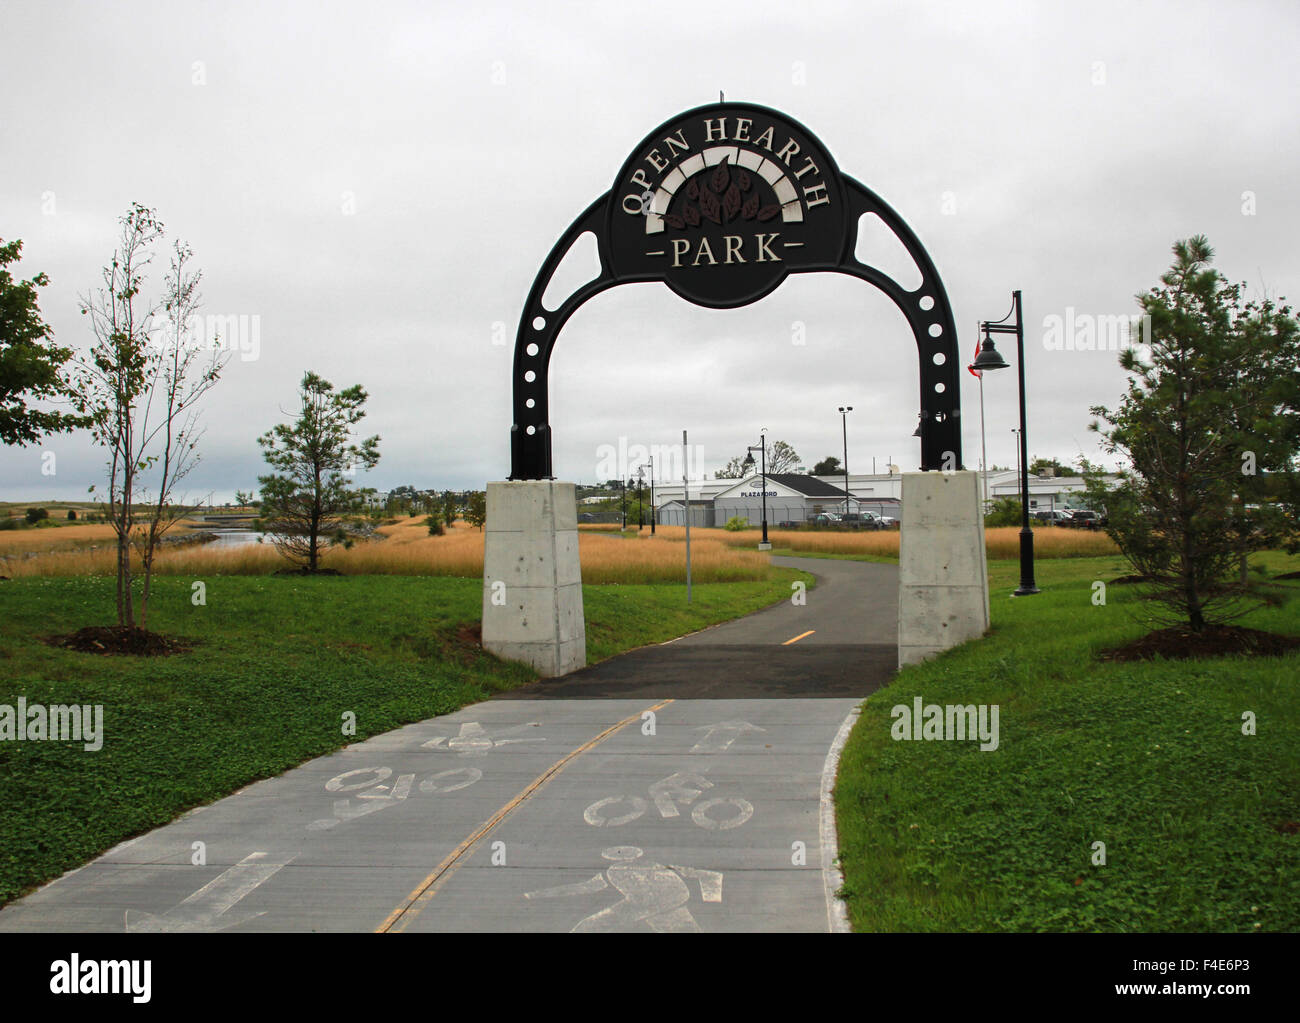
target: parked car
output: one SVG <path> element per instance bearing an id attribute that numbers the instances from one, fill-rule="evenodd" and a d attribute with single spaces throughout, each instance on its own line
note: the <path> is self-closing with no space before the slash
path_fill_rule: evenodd
<path id="1" fill-rule="evenodd" d="M 878 520 L 882 529 L 890 529 L 899 528 L 900 524 L 897 518 L 881 515 Z"/>
<path id="2" fill-rule="evenodd" d="M 833 526 L 840 525 L 842 521 L 841 516 L 835 513 L 818 513 L 808 520 L 811 525 L 818 526 Z"/>
<path id="3" fill-rule="evenodd" d="M 1093 510 L 1083 509 L 1076 509 L 1071 512 L 1068 517 L 1062 520 L 1059 524 L 1064 527 L 1097 530 L 1108 524 L 1108 520 L 1104 515 Z"/>
<path id="4" fill-rule="evenodd" d="M 1067 513 L 1060 510 L 1050 510 L 1048 511 L 1039 511 L 1032 514 L 1034 518 L 1046 525 L 1061 525 L 1069 516 Z"/>
<path id="5" fill-rule="evenodd" d="M 840 516 L 842 524 L 850 528 L 858 529 L 877 530 L 883 528 L 880 521 L 873 513 L 866 512 L 846 513 Z"/>

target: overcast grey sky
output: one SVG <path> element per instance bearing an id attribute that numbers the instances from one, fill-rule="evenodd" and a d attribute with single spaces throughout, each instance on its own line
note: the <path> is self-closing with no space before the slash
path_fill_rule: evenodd
<path id="1" fill-rule="evenodd" d="M 976 321 L 1003 316 L 1017 287 L 1025 293 L 1031 454 L 1098 457 L 1088 406 L 1116 403 L 1125 381 L 1113 351 L 1047 351 L 1044 321 L 1135 313 L 1134 294 L 1157 282 L 1174 239 L 1206 233 L 1225 272 L 1271 294 L 1291 295 L 1299 270 L 1297 4 L 1277 3 L 526 3 L 8 3 L 0 10 L 0 60 L 7 86 L 0 140 L 0 238 L 24 240 L 20 275 L 50 274 L 41 309 L 62 344 L 84 348 L 91 338 L 77 307 L 113 251 L 117 220 L 133 200 L 156 208 L 171 234 L 188 240 L 204 273 L 205 313 L 258 317 L 257 359 L 236 354 L 205 405 L 207 430 L 189 492 L 226 499 L 265 471 L 254 439 L 292 408 L 304 369 L 371 393 L 366 428 L 384 438 L 372 486 L 477 487 L 509 473 L 510 371 L 514 332 L 533 278 L 560 233 L 607 188 L 633 147 L 664 119 L 718 97 L 773 106 L 802 122 L 828 147 L 843 171 L 876 191 L 904 217 L 932 255 L 953 303 L 963 353 L 974 354 Z M 796 275 L 759 304 L 717 312 L 687 304 L 659 284 L 625 285 L 596 297 L 565 326 L 551 365 L 551 411 L 558 478 L 594 481 L 602 444 L 672 444 L 687 427 L 712 471 L 767 433 L 792 443 L 808 465 L 842 449 L 838 404 L 850 404 L 849 467 L 918 466 L 916 348 L 903 317 L 881 292 L 840 275 Z M 0 452 L 0 499 L 77 498 L 102 476 L 103 457 L 84 432 Z M 1015 376 L 1006 371 L 985 378 L 990 463 L 1014 465 Z M 978 383 L 963 372 L 965 464 L 979 463 Z M 57 454 L 57 475 L 41 475 L 43 450 Z M 792 324 L 805 324 L 804 345 L 792 344 Z"/>

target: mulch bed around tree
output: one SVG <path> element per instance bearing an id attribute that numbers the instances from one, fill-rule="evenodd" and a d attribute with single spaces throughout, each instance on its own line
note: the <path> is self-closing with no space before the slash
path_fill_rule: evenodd
<path id="1" fill-rule="evenodd" d="M 341 572 L 335 569 L 329 568 L 319 568 L 314 572 L 304 566 L 300 568 L 286 568 L 277 570 L 274 574 L 278 576 L 342 576 Z"/>
<path id="2" fill-rule="evenodd" d="M 1289 580 L 1300 579 L 1300 571 L 1295 571 L 1275 576 L 1274 579 L 1278 580 Z"/>
<path id="3" fill-rule="evenodd" d="M 1140 575 L 1127 575 L 1111 580 L 1109 585 L 1132 585 L 1152 582 L 1151 577 Z"/>
<path id="4" fill-rule="evenodd" d="M 49 645 L 87 653 L 110 655 L 165 656 L 191 650 L 193 642 L 173 639 L 145 629 L 127 626 L 94 626 L 83 628 L 69 635 L 47 637 L 46 641 Z"/>
<path id="5" fill-rule="evenodd" d="M 1242 654 L 1256 656 L 1279 656 L 1300 648 L 1300 638 L 1236 626 L 1208 626 L 1199 633 L 1180 627 L 1160 629 L 1125 645 L 1101 652 L 1099 660 L 1117 662 L 1150 660 L 1158 657 L 1171 660 L 1207 658 Z"/>

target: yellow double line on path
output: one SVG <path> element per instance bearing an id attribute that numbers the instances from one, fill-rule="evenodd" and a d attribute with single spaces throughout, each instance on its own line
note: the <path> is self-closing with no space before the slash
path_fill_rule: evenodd
<path id="1" fill-rule="evenodd" d="M 508 815 L 561 771 L 573 759 L 596 746 L 626 726 L 641 719 L 645 713 L 656 712 L 674 701 L 669 699 L 629 716 L 606 729 L 556 762 L 499 810 L 493 817 L 468 837 L 439 864 L 376 929 L 376 933 L 402 932 L 428 904 L 474 846 L 487 835 Z"/>

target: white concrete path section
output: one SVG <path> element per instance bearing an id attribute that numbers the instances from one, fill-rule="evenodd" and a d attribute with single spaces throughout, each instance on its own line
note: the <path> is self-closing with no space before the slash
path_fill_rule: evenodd
<path id="1" fill-rule="evenodd" d="M 247 788 L 126 844 L 0 911 L 0 931 L 589 931 L 823 931 L 843 926 L 827 810 L 829 772 L 857 698 L 724 700 L 497 700 L 386 733 Z"/>

